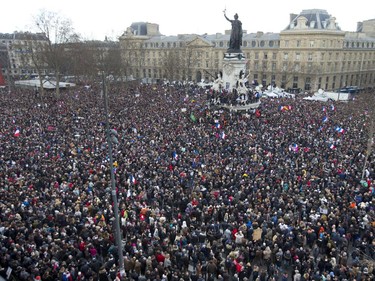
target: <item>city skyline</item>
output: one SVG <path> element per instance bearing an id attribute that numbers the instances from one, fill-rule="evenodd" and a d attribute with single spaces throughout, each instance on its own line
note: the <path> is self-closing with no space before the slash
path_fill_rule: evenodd
<path id="1" fill-rule="evenodd" d="M 219 0 L 213 5 L 204 1 L 181 1 L 163 0 L 158 2 L 149 0 L 143 0 L 141 10 L 138 3 L 126 3 L 120 0 L 107 0 L 104 5 L 94 2 L 66 0 L 63 4 L 57 1 L 40 0 L 30 1 L 21 0 L 17 2 L 9 1 L 3 4 L 3 13 L 0 19 L 1 33 L 9 33 L 27 31 L 36 32 L 33 17 L 37 16 L 41 10 L 56 12 L 63 17 L 72 21 L 72 25 L 76 32 L 81 35 L 83 39 L 92 40 L 103 40 L 107 37 L 115 40 L 134 22 L 146 22 L 158 24 L 160 33 L 164 35 L 218 33 L 223 33 L 230 28 L 230 24 L 223 16 L 224 9 L 229 18 L 233 18 L 234 14 L 238 14 L 244 29 L 250 34 L 258 31 L 278 33 L 288 25 L 290 13 L 299 14 L 302 10 L 311 9 L 323 9 L 333 16 L 342 30 L 347 31 L 356 31 L 357 22 L 374 18 L 370 0 L 358 0 L 354 6 L 343 6 L 341 1 L 329 1 L 315 0 L 312 4 L 307 1 L 290 0 L 284 3 L 276 0 L 268 0 L 262 1 L 262 7 L 254 7 L 254 3 L 247 1 L 235 5 L 226 0 Z"/>

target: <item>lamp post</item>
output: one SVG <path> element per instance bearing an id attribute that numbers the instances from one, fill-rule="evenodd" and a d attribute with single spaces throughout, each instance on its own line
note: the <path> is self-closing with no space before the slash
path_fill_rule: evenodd
<path id="1" fill-rule="evenodd" d="M 115 228 L 115 235 L 118 254 L 118 260 L 119 268 L 121 276 L 125 275 L 123 254 L 122 237 L 121 233 L 120 224 L 118 204 L 117 194 L 116 190 L 114 173 L 113 158 L 112 139 L 111 132 L 109 126 L 108 102 L 107 92 L 106 89 L 104 72 L 102 72 L 102 91 L 104 99 L 105 115 L 106 130 L 106 134 L 108 146 L 108 152 L 110 164 L 111 188 L 112 201 L 114 206 L 114 214 L 115 218 L 114 222 Z"/>

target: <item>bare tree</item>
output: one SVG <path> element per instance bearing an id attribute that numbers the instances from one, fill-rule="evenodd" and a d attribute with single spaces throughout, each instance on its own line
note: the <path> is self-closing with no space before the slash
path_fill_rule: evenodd
<path id="1" fill-rule="evenodd" d="M 193 74 L 192 72 L 194 68 L 195 70 L 199 60 L 199 59 L 197 55 L 197 49 L 192 47 L 187 47 L 183 53 L 184 60 L 183 58 L 181 65 L 181 67 L 184 74 L 185 72 L 186 79 L 190 81 L 193 80 Z"/>
<path id="2" fill-rule="evenodd" d="M 162 70 L 165 75 L 165 78 L 170 81 L 179 80 L 179 75 L 181 68 L 181 61 L 180 56 L 178 51 L 174 50 L 169 50 L 165 52 L 164 53 L 162 60 Z"/>
<path id="3" fill-rule="evenodd" d="M 20 59 L 24 67 L 31 69 L 35 69 L 37 74 L 39 78 L 40 85 L 39 90 L 42 98 L 44 94 L 43 81 L 43 77 L 46 73 L 48 66 L 45 61 L 44 56 L 44 51 L 48 43 L 46 38 L 45 38 L 44 34 L 40 33 L 35 34 L 27 32 L 19 35 L 25 40 L 18 40 L 16 47 L 20 55 Z"/>
<path id="4" fill-rule="evenodd" d="M 62 67 L 62 71 L 69 74 L 74 76 L 75 83 L 79 83 L 81 81 L 87 82 L 96 78 L 98 73 L 95 58 L 96 50 L 95 46 L 92 46 L 91 42 L 78 42 L 69 44 L 65 51 L 67 54 L 66 58 Z"/>
<path id="5" fill-rule="evenodd" d="M 71 21 L 69 19 L 65 18 L 54 12 L 49 11 L 41 10 L 39 14 L 34 18 L 34 22 L 36 27 L 39 31 L 45 35 L 47 42 L 43 49 L 42 54 L 43 61 L 49 66 L 49 68 L 53 73 L 56 79 L 56 95 L 59 96 L 60 94 L 59 86 L 60 78 L 60 74 L 62 69 L 63 63 L 66 58 L 66 54 L 65 50 L 66 44 L 77 39 L 77 35 L 74 32 Z"/>

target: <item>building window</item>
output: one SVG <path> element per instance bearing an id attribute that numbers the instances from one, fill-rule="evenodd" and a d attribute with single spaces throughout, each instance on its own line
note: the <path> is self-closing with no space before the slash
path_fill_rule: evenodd
<path id="1" fill-rule="evenodd" d="M 267 53 L 264 53 L 264 59 L 267 59 L 268 57 Z"/>
<path id="2" fill-rule="evenodd" d="M 305 81 L 305 85 L 304 89 L 308 91 L 311 89 L 311 78 L 310 77 L 306 77 Z"/>
<path id="3" fill-rule="evenodd" d="M 259 68 L 259 63 L 258 62 L 254 62 L 254 69 L 256 72 Z"/>
<path id="4" fill-rule="evenodd" d="M 247 41 L 244 41 L 243 44 L 244 47 L 247 47 Z"/>
<path id="5" fill-rule="evenodd" d="M 264 73 L 262 76 L 262 84 L 265 85 L 267 84 L 267 77 Z"/>
<path id="6" fill-rule="evenodd" d="M 312 61 L 313 59 L 313 54 L 312 53 L 308 53 L 308 61 Z"/>
<path id="7" fill-rule="evenodd" d="M 288 60 L 288 53 L 284 53 L 284 60 Z"/>
<path id="8" fill-rule="evenodd" d="M 261 41 L 260 42 L 260 47 L 264 47 L 265 43 L 263 40 Z"/>
<path id="9" fill-rule="evenodd" d="M 298 76 L 294 76 L 293 79 L 293 88 L 296 88 L 294 89 L 298 88 Z"/>
<path id="10" fill-rule="evenodd" d="M 301 45 L 301 40 L 297 40 L 296 43 L 296 47 L 300 47 Z"/>
<path id="11" fill-rule="evenodd" d="M 251 45 L 252 47 L 256 47 L 256 41 L 252 41 Z"/>
<path id="12" fill-rule="evenodd" d="M 255 52 L 255 58 L 254 59 L 258 60 L 259 58 L 259 53 L 257 52 Z"/>
<path id="13" fill-rule="evenodd" d="M 274 41 L 270 40 L 272 41 L 269 41 L 269 47 L 273 47 L 274 45 Z"/>
<path id="14" fill-rule="evenodd" d="M 284 88 L 285 88 L 286 82 L 287 75 L 286 77 L 286 75 L 282 75 L 281 82 L 281 87 Z"/>
<path id="15" fill-rule="evenodd" d="M 296 53 L 296 60 L 298 60 L 299 62 L 300 58 L 300 53 Z"/>
<path id="16" fill-rule="evenodd" d="M 310 40 L 309 44 L 310 48 L 313 48 L 315 44 L 315 41 L 311 40 Z"/>
<path id="17" fill-rule="evenodd" d="M 220 47 L 223 47 L 224 45 L 223 41 L 220 41 L 219 44 Z"/>
<path id="18" fill-rule="evenodd" d="M 272 59 L 275 60 L 277 59 L 277 53 L 273 53 L 272 55 Z"/>
<path id="19" fill-rule="evenodd" d="M 273 62 L 272 65 L 272 71 L 276 71 L 276 62 Z"/>
<path id="20" fill-rule="evenodd" d="M 289 47 L 289 41 L 287 40 L 285 40 L 285 47 Z"/>

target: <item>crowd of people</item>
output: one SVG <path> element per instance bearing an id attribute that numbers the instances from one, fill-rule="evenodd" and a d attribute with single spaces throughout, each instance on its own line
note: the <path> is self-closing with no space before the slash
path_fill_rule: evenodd
<path id="1" fill-rule="evenodd" d="M 111 193 L 111 172 L 106 135 L 106 123 L 102 93 L 99 87 L 73 88 L 63 91 L 58 98 L 52 92 L 41 95 L 25 89 L 14 89 L 9 93 L 1 93 L 0 158 L 0 274 L 16 280 L 71 281 L 93 280 L 184 281 L 221 280 L 225 281 L 266 280 L 374 280 L 375 238 L 375 156 L 368 141 L 373 123 L 374 95 L 359 95 L 349 103 L 305 101 L 298 97 L 294 99 L 263 99 L 256 113 L 233 112 L 208 106 L 205 90 L 191 86 L 136 85 L 132 88 L 112 85 L 108 89 L 109 127 L 117 132 L 113 145 L 113 167 L 120 220 L 125 274 L 120 273 L 118 250 L 115 242 L 114 211 Z"/>

